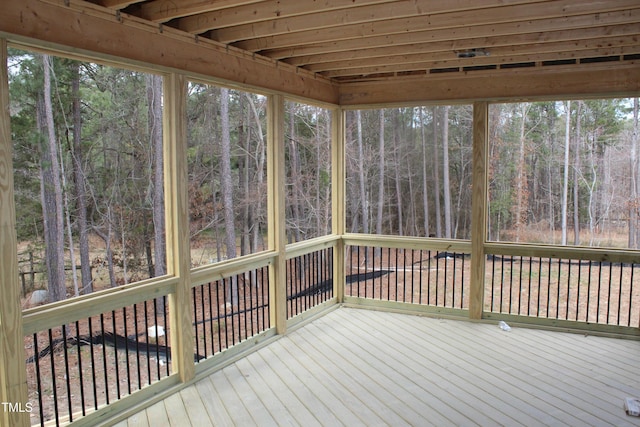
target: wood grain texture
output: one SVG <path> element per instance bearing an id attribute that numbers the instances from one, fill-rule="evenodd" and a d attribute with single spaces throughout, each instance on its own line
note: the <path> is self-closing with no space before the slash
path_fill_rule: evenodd
<path id="1" fill-rule="evenodd" d="M 640 418 L 626 416 L 622 406 L 623 397 L 640 395 L 640 341 L 625 340 L 519 328 L 504 333 L 496 324 L 438 319 L 368 310 L 339 308 L 296 330 L 189 387 L 197 392 L 209 419 L 198 402 L 197 424 L 184 420 L 185 425 L 356 425 L 432 426 L 477 425 L 539 426 L 544 425 L 582 426 L 593 425 L 640 426 Z M 181 399 L 165 400 L 166 419 L 171 420 L 170 412 L 181 413 L 191 407 L 184 397 L 197 402 L 195 392 L 183 390 Z"/>
<path id="2" fill-rule="evenodd" d="M 20 298 L 20 285 L 18 279 L 17 241 L 13 181 L 12 144 L 10 126 L 7 63 L 7 43 L 5 39 L 0 39 L 0 292 L 1 296 L 0 301 L 0 401 L 25 406 L 28 401 L 27 394 L 25 356 L 22 329 L 22 320 Z M 8 411 L 3 407 L 0 411 L 0 425 L 13 426 L 25 426 L 30 424 L 28 412 Z"/>

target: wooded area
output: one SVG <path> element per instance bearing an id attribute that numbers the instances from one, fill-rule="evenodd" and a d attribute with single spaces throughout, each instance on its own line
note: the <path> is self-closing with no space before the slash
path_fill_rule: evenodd
<path id="1" fill-rule="evenodd" d="M 493 104 L 490 109 L 489 180 L 489 240 L 496 241 L 631 248 L 638 248 L 639 183 L 638 142 L 638 98 Z M 352 232 L 465 239 L 470 239 L 472 135 L 472 108 L 468 105 L 428 106 L 347 112 L 348 229 Z"/>
<path id="2" fill-rule="evenodd" d="M 10 95 L 19 246 L 22 251 L 40 251 L 46 261 L 46 284 L 52 301 L 161 275 L 167 271 L 165 258 L 162 135 L 162 76 L 11 49 L 9 61 Z M 505 104 L 493 104 L 490 112 L 489 181 L 489 240 L 638 248 L 639 242 L 638 99 L 607 99 Z M 435 105 L 346 112 L 347 231 L 353 232 L 462 239 L 470 239 L 471 217 L 472 105 Z M 189 82 L 187 96 L 189 203 L 192 267 L 265 250 L 267 225 L 266 150 L 266 96 L 195 82 Z M 326 108 L 288 101 L 285 108 L 286 220 L 288 243 L 331 234 L 331 114 Z"/>

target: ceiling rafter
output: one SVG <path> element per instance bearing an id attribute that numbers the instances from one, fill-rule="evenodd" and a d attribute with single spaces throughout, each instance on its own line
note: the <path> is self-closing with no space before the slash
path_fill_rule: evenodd
<path id="1" fill-rule="evenodd" d="M 60 4 L 89 2 L 109 8 L 119 22 L 131 19 L 155 25 L 159 33 L 175 31 L 193 39 L 215 43 L 224 48 L 242 52 L 256 60 L 294 69 L 340 85 L 375 81 L 388 82 L 416 79 L 470 78 L 491 72 L 500 75 L 544 70 L 544 74 L 565 73 L 572 69 L 586 77 L 588 70 L 625 69 L 625 76 L 633 76 L 633 67 L 640 59 L 640 3 L 636 0 L 452 0 L 437 2 L 429 0 L 57 0 L 25 0 Z M 597 72 L 595 76 L 602 79 L 607 73 Z M 582 83 L 599 89 L 587 79 Z M 633 86 L 635 81 L 626 79 L 625 84 Z M 228 65 L 211 63 L 214 68 Z"/>
<path id="2" fill-rule="evenodd" d="M 301 56 L 323 55 L 328 53 L 345 52 L 355 55 L 362 50 L 378 49 L 387 47 L 401 50 L 403 45 L 413 45 L 419 43 L 434 43 L 448 41 L 458 43 L 468 40 L 478 39 L 488 37 L 502 37 L 505 43 L 509 43 L 512 37 L 530 34 L 550 34 L 554 32 L 576 30 L 579 34 L 595 28 L 601 28 L 612 33 L 621 27 L 631 26 L 637 29 L 640 18 L 640 9 L 629 10 L 612 12 L 598 15 L 581 15 L 572 17 L 514 22 L 490 25 L 469 25 L 462 28 L 430 30 L 408 33 L 352 39 L 339 42 L 328 42 L 312 43 L 302 46 L 291 47 L 260 51 L 264 55 L 279 60 Z"/>
<path id="3" fill-rule="evenodd" d="M 342 25 L 338 27 L 325 27 L 318 29 L 306 30 L 302 22 L 298 25 L 300 29 L 289 26 L 289 31 L 281 34 L 265 35 L 245 35 L 246 39 L 233 45 L 244 50 L 258 52 L 269 49 L 297 46 L 313 43 L 337 41 L 415 32 L 428 30 L 464 28 L 472 22 L 475 25 L 496 25 L 504 23 L 525 22 L 532 20 L 555 19 L 588 14 L 592 15 L 638 7 L 637 0 L 599 0 L 591 2 L 585 2 L 581 0 L 565 0 L 540 3 L 520 4 L 465 11 L 446 12 L 427 16 L 417 16 L 406 18 L 391 18 L 380 21 Z M 224 39 L 217 39 L 218 31 L 211 34 L 215 39 L 224 43 Z"/>
<path id="4" fill-rule="evenodd" d="M 495 0 L 451 0 L 444 2 L 435 2 L 427 0 L 402 0 L 391 2 L 387 1 L 383 3 L 377 2 L 364 7 L 352 2 L 350 7 L 338 8 L 325 8 L 314 10 L 307 7 L 308 13 L 286 17 L 278 17 L 269 21 L 256 21 L 246 24 L 220 26 L 212 34 L 216 39 L 224 43 L 231 43 L 252 38 L 288 34 L 316 29 L 333 29 L 349 25 L 366 23 L 372 24 L 393 19 L 416 18 L 424 20 L 437 15 L 456 12 L 472 13 L 477 10 L 495 7 Z M 550 0 L 504 0 L 504 6 L 512 5 L 533 4 Z M 308 12 L 313 12 L 313 19 L 309 19 Z"/>
<path id="5" fill-rule="evenodd" d="M 308 69 L 313 70 L 315 66 L 333 62 L 343 64 L 349 61 L 362 60 L 376 61 L 400 55 L 445 53 L 448 58 L 453 57 L 455 53 L 480 47 L 487 50 L 493 58 L 500 54 L 498 49 L 509 47 L 513 50 L 517 49 L 520 54 L 530 54 L 552 50 L 556 50 L 561 45 L 551 46 L 550 43 L 573 42 L 578 45 L 593 46 L 605 46 L 616 42 L 634 45 L 639 43 L 640 26 L 629 24 L 612 28 L 598 27 L 560 31 L 551 31 L 512 35 L 507 38 L 501 36 L 470 38 L 465 39 L 430 42 L 418 42 L 405 45 L 400 51 L 397 45 L 336 52 L 315 55 L 295 56 L 284 60 L 288 63 L 296 66 L 313 65 Z"/>

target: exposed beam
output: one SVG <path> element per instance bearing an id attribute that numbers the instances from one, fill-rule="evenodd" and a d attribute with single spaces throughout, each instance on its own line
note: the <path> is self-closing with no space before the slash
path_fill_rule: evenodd
<path id="1" fill-rule="evenodd" d="M 239 27 L 243 28 L 254 27 L 259 23 L 270 21 L 276 18 L 281 19 L 309 14 L 320 10 L 324 13 L 334 13 L 338 10 L 340 14 L 348 13 L 343 9 L 351 8 L 365 9 L 361 6 L 380 5 L 385 8 L 390 9 L 385 3 L 396 2 L 392 0 L 324 0 L 321 5 L 315 2 L 309 2 L 297 0 L 269 0 L 254 4 L 242 5 L 222 10 L 218 10 L 187 17 L 177 20 L 176 27 L 182 30 L 193 33 L 202 33 L 215 28 Z M 308 24 L 316 21 L 315 17 L 312 22 L 308 18 L 304 18 Z M 266 23 L 267 28 L 270 23 Z"/>
<path id="2" fill-rule="evenodd" d="M 511 70 L 507 73 L 501 71 L 485 73 L 481 72 L 467 73 L 450 73 L 454 75 L 433 75 L 428 78 L 413 77 L 399 80 L 388 80 L 365 82 L 341 83 L 340 105 L 347 106 L 375 105 L 399 103 L 417 103 L 433 101 L 459 101 L 486 100 L 570 98 L 601 96 L 640 96 L 640 65 L 638 61 L 625 61 L 625 65 L 619 64 L 614 68 L 592 66 L 581 68 L 576 66 L 562 67 L 550 67 L 542 72 L 538 69 Z"/>
<path id="3" fill-rule="evenodd" d="M 104 7 L 115 9 L 122 9 L 133 4 L 140 2 L 144 0 L 98 0 L 93 2 Z"/>
<path id="4" fill-rule="evenodd" d="M 239 21 L 234 24 L 220 25 L 216 23 L 214 35 L 216 40 L 226 43 L 252 38 L 295 33 L 293 32 L 340 27 L 344 25 L 385 21 L 391 19 L 405 19 L 409 17 L 416 17 L 422 21 L 435 15 L 459 11 L 474 11 L 478 9 L 495 7 L 499 4 L 492 0 L 449 0 L 445 2 L 434 2 L 430 0 L 403 0 L 391 2 L 371 4 L 364 7 L 360 4 L 349 2 L 344 3 L 350 8 L 308 6 L 307 2 L 299 2 L 298 10 L 305 10 L 305 13 L 291 14 L 282 12 L 284 16 L 264 22 L 257 22 L 254 17 L 253 22 L 246 23 Z M 536 3 L 545 2 L 549 0 L 505 0 L 501 5 L 510 4 Z M 205 30 L 205 26 L 188 29 L 180 27 L 192 32 Z M 308 16 L 312 11 L 314 16 Z M 196 17 L 192 18 L 193 23 Z"/>
<path id="5" fill-rule="evenodd" d="M 499 36 L 491 37 L 468 38 L 457 40 L 415 42 L 401 46 L 403 54 L 421 54 L 439 52 L 445 52 L 452 53 L 480 47 L 489 50 L 492 56 L 496 56 L 493 48 L 513 47 L 521 54 L 533 53 L 527 49 L 525 45 L 533 45 L 533 50 L 542 51 L 547 43 L 567 42 L 571 41 L 584 45 L 588 44 L 598 46 L 607 46 L 610 39 L 625 36 L 632 40 L 634 44 L 639 45 L 640 26 L 633 24 L 627 24 L 610 27 L 597 27 L 559 31 L 551 31 L 522 34 L 515 34 L 508 37 Z M 398 54 L 399 50 L 398 45 L 393 45 L 381 47 L 327 53 L 314 55 L 296 56 L 285 61 L 292 65 L 299 66 L 337 61 L 345 61 L 370 58 L 386 58 Z"/>
<path id="6" fill-rule="evenodd" d="M 174 0 L 156 0 L 145 2 L 139 6 L 133 14 L 142 18 L 155 22 L 166 22 L 170 20 L 190 15 L 201 14 L 229 8 L 238 5 L 238 0 L 217 0 L 213 2 L 210 0 L 182 0 L 178 2 Z M 241 3 L 247 5 L 260 2 L 262 0 L 246 0 Z"/>
<path id="7" fill-rule="evenodd" d="M 638 7 L 637 0 L 620 0 L 613 2 L 609 0 L 598 0 L 590 2 L 579 0 L 564 0 L 562 1 L 553 1 L 543 4 L 521 4 L 468 11 L 459 11 L 405 18 L 388 19 L 381 21 L 351 24 L 308 30 L 309 25 L 302 22 L 297 23 L 287 22 L 287 30 L 279 28 L 277 20 L 271 22 L 273 29 L 271 33 L 259 34 L 255 31 L 251 34 L 244 34 L 245 40 L 234 45 L 242 49 L 254 51 L 304 45 L 310 43 L 329 42 L 337 40 L 345 40 L 404 33 L 428 30 L 445 29 L 452 30 L 458 28 L 464 29 L 471 21 L 476 25 L 497 25 L 503 23 L 524 22 L 545 19 L 565 19 L 570 16 L 593 15 Z M 217 40 L 226 40 L 224 36 Z"/>
<path id="8" fill-rule="evenodd" d="M 315 42 L 300 46 L 262 50 L 262 54 L 275 59 L 281 59 L 302 56 L 309 56 L 340 52 L 348 54 L 357 54 L 359 50 L 374 49 L 389 46 L 395 49 L 403 45 L 420 44 L 442 42 L 459 43 L 469 39 L 495 38 L 505 40 L 514 36 L 525 34 L 549 34 L 553 32 L 574 30 L 583 31 L 600 27 L 608 31 L 621 25 L 627 25 L 637 28 L 640 17 L 640 8 L 595 15 L 582 15 L 564 18 L 549 19 L 487 25 L 469 25 L 458 28 L 420 31 L 380 36 L 356 38 L 339 42 Z"/>
<path id="9" fill-rule="evenodd" d="M 118 16 L 112 11 L 77 0 L 61 0 L 55 1 L 26 0 L 6 2 L 0 16 L 0 36 L 4 35 L 11 40 L 75 53 L 86 54 L 93 57 L 138 65 L 151 64 L 162 70 L 168 70 L 209 77 L 237 84 L 249 90 L 284 92 L 305 98 L 333 104 L 337 101 L 337 87 L 330 81 L 287 65 L 282 64 L 204 39 L 200 39 L 171 28 L 158 26 L 124 14 Z"/>
<path id="10" fill-rule="evenodd" d="M 636 45 L 628 46 L 614 46 L 597 49 L 590 49 L 586 46 L 575 45 L 575 50 L 571 51 L 559 50 L 546 52 L 521 54 L 513 49 L 509 48 L 495 49 L 490 56 L 486 56 L 469 59 L 463 58 L 456 58 L 454 52 L 442 52 L 435 54 L 423 54 L 394 56 L 374 61 L 364 60 L 346 61 L 337 65 L 336 63 L 320 64 L 308 67 L 311 71 L 319 72 L 328 77 L 338 77 L 358 75 L 367 75 L 385 73 L 398 73 L 410 71 L 449 68 L 476 67 L 508 64 L 529 63 L 535 63 L 543 61 L 552 61 L 614 56 L 640 54 L 640 47 Z"/>

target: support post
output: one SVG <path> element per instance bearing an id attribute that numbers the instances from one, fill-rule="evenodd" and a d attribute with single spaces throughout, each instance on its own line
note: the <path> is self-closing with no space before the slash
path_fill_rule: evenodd
<path id="1" fill-rule="evenodd" d="M 471 264 L 469 314 L 470 318 L 478 320 L 482 318 L 484 301 L 484 290 L 486 259 L 484 250 L 485 246 L 487 229 L 487 169 L 488 125 L 488 102 L 475 102 L 473 106 L 473 133 L 472 202 L 471 251 Z"/>
<path id="2" fill-rule="evenodd" d="M 172 358 L 172 369 L 179 374 L 181 381 L 186 382 L 195 376 L 195 368 L 193 355 L 194 341 L 190 295 L 190 249 L 188 215 L 188 189 L 186 121 L 186 96 L 187 90 L 184 76 L 172 73 L 164 77 L 164 89 L 163 93 L 164 105 L 163 137 L 164 141 L 164 170 L 167 264 L 167 273 L 179 278 L 175 291 L 169 297 Z"/>
<path id="3" fill-rule="evenodd" d="M 335 107 L 332 111 L 331 133 L 332 167 L 332 234 L 340 236 L 344 235 L 345 231 L 345 148 L 346 143 L 345 136 L 345 113 L 343 109 Z M 338 303 L 344 302 L 345 284 L 345 262 L 344 243 L 341 237 L 337 242 L 333 254 L 333 291 Z"/>
<path id="4" fill-rule="evenodd" d="M 28 395 L 27 391 L 25 357 L 20 298 L 20 286 L 18 276 L 17 244 L 12 155 L 12 145 L 10 127 L 7 62 L 7 43 L 5 39 L 0 39 L 0 292 L 1 296 L 0 301 L 0 403 L 0 426 L 30 426 L 29 412 L 26 411 Z M 20 410 L 11 410 L 16 407 Z"/>
<path id="5" fill-rule="evenodd" d="M 268 193 L 268 235 L 269 249 L 275 251 L 275 261 L 269 269 L 270 297 L 270 317 L 271 325 L 275 327 L 278 334 L 286 333 L 287 312 L 286 307 L 286 258 L 285 185 L 284 115 L 285 108 L 284 97 L 279 94 L 269 95 L 268 101 L 267 122 L 267 171 Z"/>

